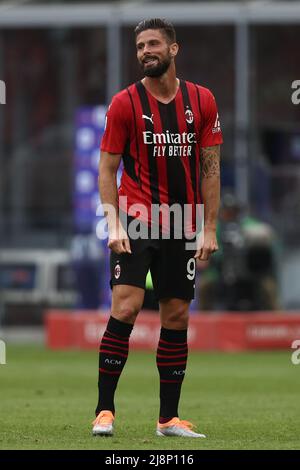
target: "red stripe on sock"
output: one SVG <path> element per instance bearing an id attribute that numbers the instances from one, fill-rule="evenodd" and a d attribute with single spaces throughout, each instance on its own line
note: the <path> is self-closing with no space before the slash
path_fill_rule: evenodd
<path id="1" fill-rule="evenodd" d="M 128 352 L 126 351 L 128 351 L 128 347 L 124 347 L 118 346 L 114 344 L 108 344 L 105 342 L 106 343 L 101 342 L 100 348 L 102 345 L 107 346 L 108 346 L 119 349 L 122 351 Z M 104 340 L 107 341 L 109 340 Z"/>
<path id="2" fill-rule="evenodd" d="M 183 348 L 182 347 L 180 348 L 165 348 L 158 345 L 158 349 L 162 350 L 163 351 L 178 352 L 183 350 L 187 348 L 187 346 Z"/>
<path id="3" fill-rule="evenodd" d="M 122 373 L 119 371 L 110 371 L 103 369 L 99 368 L 99 370 L 101 373 L 105 373 L 111 375 L 119 375 Z"/>
<path id="4" fill-rule="evenodd" d="M 187 352 L 186 354 L 176 355 L 165 355 L 157 354 L 156 357 L 161 358 L 172 358 L 187 357 Z"/>
<path id="5" fill-rule="evenodd" d="M 159 343 L 161 342 L 165 344 L 178 345 L 182 345 L 180 346 L 187 345 L 187 342 L 178 343 L 166 341 L 160 338 Z"/>
<path id="6" fill-rule="evenodd" d="M 107 329 L 106 332 L 117 338 L 124 340 L 124 336 L 120 336 L 115 334 L 116 333 L 113 333 Z"/>
<path id="7" fill-rule="evenodd" d="M 112 338 L 109 338 L 105 336 L 103 336 L 103 339 L 115 342 L 124 344 L 128 345 L 128 339 L 127 341 L 123 341 Z"/>
<path id="8" fill-rule="evenodd" d="M 182 365 L 184 364 L 185 366 L 186 362 L 187 361 L 183 361 L 181 362 L 177 362 L 171 363 L 173 362 L 165 363 L 158 363 L 157 361 L 157 366 L 169 366 Z"/>
<path id="9" fill-rule="evenodd" d="M 112 355 L 116 355 L 127 358 L 129 356 L 118 352 L 111 351 L 104 349 L 102 349 L 100 348 L 99 352 L 104 353 L 106 353 Z"/>

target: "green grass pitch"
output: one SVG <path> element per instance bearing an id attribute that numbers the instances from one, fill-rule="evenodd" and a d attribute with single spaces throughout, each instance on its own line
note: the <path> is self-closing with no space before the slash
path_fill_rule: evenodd
<path id="1" fill-rule="evenodd" d="M 227 354 L 221 353 L 190 353 L 186 377 L 183 385 L 180 409 L 180 418 L 193 421 L 199 431 L 207 434 L 207 439 L 161 438 L 154 436 L 158 410 L 158 376 L 155 363 L 155 353 L 131 351 L 117 390 L 116 401 L 117 416 L 114 437 L 92 437 L 91 424 L 97 397 L 97 374 L 98 362 L 97 351 L 81 351 L 53 352 L 37 346 L 17 346 L 7 345 L 7 365 L 0 365 L 0 449 L 108 449 L 112 450 L 137 449 L 161 450 L 208 449 L 300 449 L 300 443 L 300 365 L 296 366 L 291 363 L 291 352 L 262 352 Z"/>

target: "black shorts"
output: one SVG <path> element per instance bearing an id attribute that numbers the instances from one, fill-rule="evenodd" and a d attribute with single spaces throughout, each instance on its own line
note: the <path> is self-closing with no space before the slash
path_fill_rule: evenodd
<path id="1" fill-rule="evenodd" d="M 176 298 L 190 300 L 194 298 L 195 281 L 196 261 L 194 255 L 196 250 L 186 249 L 187 240 L 183 239 L 165 239 L 161 238 L 156 240 L 146 239 L 129 240 L 132 254 L 125 253 L 119 254 L 111 252 L 110 262 L 111 276 L 111 287 L 115 285 L 130 285 L 139 287 L 145 290 L 145 283 L 147 274 L 150 268 L 155 296 L 159 300 L 166 298 Z"/>

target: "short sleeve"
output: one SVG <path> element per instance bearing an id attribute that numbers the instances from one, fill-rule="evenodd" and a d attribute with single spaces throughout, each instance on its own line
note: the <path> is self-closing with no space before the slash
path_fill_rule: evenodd
<path id="1" fill-rule="evenodd" d="M 203 88 L 200 93 L 201 93 L 201 106 L 203 122 L 201 127 L 201 131 L 200 146 L 205 147 L 217 145 L 223 143 L 223 139 L 217 107 L 215 99 L 212 93 L 207 89 Z"/>
<path id="2" fill-rule="evenodd" d="M 122 102 L 118 97 L 114 97 L 107 111 L 105 122 L 105 128 L 101 143 L 101 150 L 106 152 L 118 154 L 122 154 L 123 152 L 129 137 L 128 130 L 128 119 L 126 119 L 126 114 L 124 111 L 124 106 Z"/>

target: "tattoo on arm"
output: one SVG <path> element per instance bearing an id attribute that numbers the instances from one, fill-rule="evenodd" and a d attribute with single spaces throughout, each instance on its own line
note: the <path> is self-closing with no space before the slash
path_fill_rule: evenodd
<path id="1" fill-rule="evenodd" d="M 215 176 L 220 176 L 220 145 L 215 146 L 207 147 L 200 149 L 201 172 L 202 178 L 209 178 Z"/>

